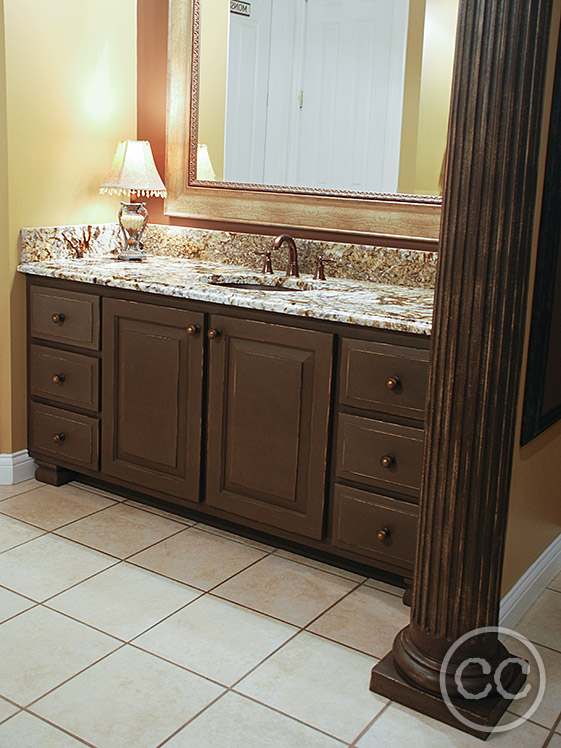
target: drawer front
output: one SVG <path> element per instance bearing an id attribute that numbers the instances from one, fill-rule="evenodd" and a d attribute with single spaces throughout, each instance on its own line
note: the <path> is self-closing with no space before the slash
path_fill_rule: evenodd
<path id="1" fill-rule="evenodd" d="M 99 296 L 76 292 L 62 291 L 33 285 L 30 289 L 30 336 L 55 342 L 64 343 L 92 350 L 99 349 Z"/>
<path id="2" fill-rule="evenodd" d="M 420 419 L 424 418 L 429 369 L 429 351 L 378 343 L 343 338 L 341 346 L 340 393 L 339 404 L 359 408 L 380 411 Z"/>
<path id="3" fill-rule="evenodd" d="M 420 429 L 393 424 L 347 414 L 339 414 L 339 420 L 337 446 L 337 477 L 351 481 L 416 495 L 420 489 L 422 466 L 424 432 Z"/>
<path id="4" fill-rule="evenodd" d="M 87 410 L 97 411 L 99 406 L 99 360 L 80 354 L 71 353 L 37 345 L 30 345 L 30 392 L 32 396 L 40 397 Z"/>
<path id="5" fill-rule="evenodd" d="M 334 506 L 332 540 L 334 546 L 370 557 L 390 560 L 399 564 L 410 567 L 414 564 L 417 529 L 417 511 L 415 506 L 389 498 L 336 484 L 334 494 Z"/>
<path id="6" fill-rule="evenodd" d="M 49 456 L 50 460 L 56 464 L 58 459 L 94 469 L 98 469 L 99 440 L 99 423 L 97 419 L 38 404 L 31 404 L 30 421 L 30 449 L 32 453 L 36 451 Z"/>

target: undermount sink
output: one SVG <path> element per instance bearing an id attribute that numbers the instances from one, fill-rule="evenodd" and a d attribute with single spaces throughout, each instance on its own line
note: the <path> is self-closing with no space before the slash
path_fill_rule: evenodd
<path id="1" fill-rule="evenodd" d="M 212 281 L 211 284 L 212 285 L 243 290 L 282 292 L 289 292 L 306 290 L 299 287 L 287 287 L 280 285 L 269 285 L 258 282 L 246 282 L 224 281 Z"/>

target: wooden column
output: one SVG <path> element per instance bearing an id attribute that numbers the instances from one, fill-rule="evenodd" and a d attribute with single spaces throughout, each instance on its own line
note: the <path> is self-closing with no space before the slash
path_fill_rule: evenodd
<path id="1" fill-rule="evenodd" d="M 544 86 L 552 0 L 465 0 L 461 3 L 453 91 L 435 309 L 419 533 L 410 625 L 398 634 L 392 651 L 373 669 L 371 689 L 476 735 L 451 715 L 440 696 L 439 672 L 448 648 L 465 633 L 480 627 L 497 625 L 517 400 L 525 334 L 527 288 L 531 255 Z M 491 682 L 493 695 L 480 701 L 458 699 L 461 710 L 477 725 L 494 725 L 510 703 L 495 694 L 493 671 L 508 655 L 495 634 L 486 634 L 463 645 L 445 677 L 451 696 L 458 697 L 454 663 L 470 657 L 486 658 L 493 670 L 487 676 L 477 664 L 464 671 L 463 686 L 472 693 L 480 692 Z M 523 683 L 519 667 L 503 674 L 503 683 L 513 691 Z"/>

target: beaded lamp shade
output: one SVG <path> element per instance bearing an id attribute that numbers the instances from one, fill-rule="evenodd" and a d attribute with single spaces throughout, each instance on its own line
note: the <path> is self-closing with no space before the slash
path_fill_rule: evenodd
<path id="1" fill-rule="evenodd" d="M 167 197 L 167 190 L 157 171 L 149 142 L 145 141 L 139 141 L 125 140 L 118 143 L 111 167 L 100 189 L 101 194 L 121 194 L 131 191 L 139 196 L 154 197 Z"/>

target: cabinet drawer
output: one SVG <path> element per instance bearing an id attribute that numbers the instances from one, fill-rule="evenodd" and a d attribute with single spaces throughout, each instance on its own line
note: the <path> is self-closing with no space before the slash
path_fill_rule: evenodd
<path id="1" fill-rule="evenodd" d="M 91 294 L 67 291 L 62 291 L 33 285 L 30 289 L 30 336 L 47 340 L 95 350 L 99 349 L 99 297 Z"/>
<path id="2" fill-rule="evenodd" d="M 47 454 L 56 464 L 57 458 L 93 469 L 98 469 L 99 433 L 99 424 L 97 419 L 38 404 L 31 404 L 30 421 L 30 450 Z"/>
<path id="3" fill-rule="evenodd" d="M 339 396 L 340 404 L 365 409 L 374 410 L 421 419 L 424 417 L 429 368 L 429 351 L 380 343 L 343 338 L 341 345 L 340 391 Z"/>
<path id="4" fill-rule="evenodd" d="M 99 406 L 99 361 L 94 358 L 80 354 L 71 353 L 37 345 L 30 345 L 30 392 L 32 396 L 40 397 L 87 410 L 97 411 Z"/>
<path id="5" fill-rule="evenodd" d="M 424 432 L 420 429 L 393 424 L 347 414 L 340 414 L 339 419 L 337 447 L 337 477 L 352 481 L 415 494 L 420 490 L 422 466 Z"/>
<path id="6" fill-rule="evenodd" d="M 389 498 L 352 488 L 335 485 L 332 542 L 337 547 L 377 558 L 386 558 L 408 566 L 413 565 L 415 554 L 417 526 L 417 511 L 415 506 Z"/>

